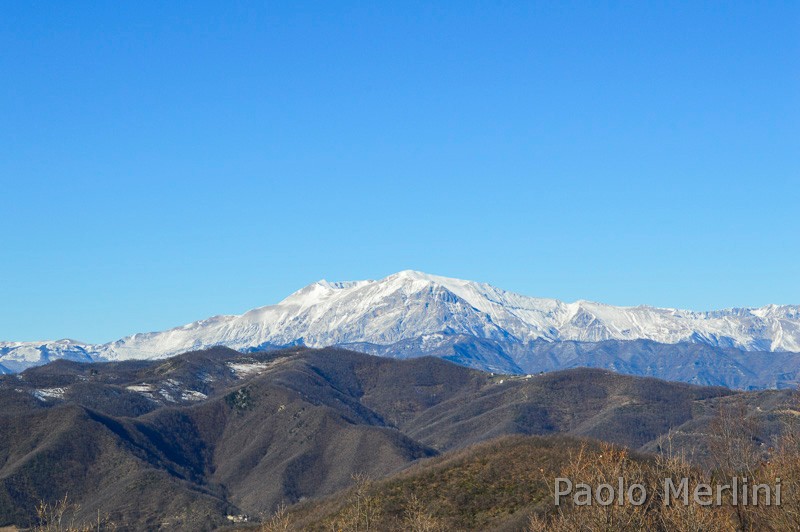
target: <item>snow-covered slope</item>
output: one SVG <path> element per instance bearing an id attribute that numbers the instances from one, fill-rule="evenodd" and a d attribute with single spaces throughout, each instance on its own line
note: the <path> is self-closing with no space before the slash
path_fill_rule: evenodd
<path id="1" fill-rule="evenodd" d="M 0 374 L 5 373 L 4 368 L 10 372 L 18 372 L 32 366 L 45 364 L 53 360 L 64 359 L 85 362 L 97 361 L 96 355 L 98 346 L 86 344 L 72 340 L 64 339 L 64 340 L 41 342 L 0 342 Z"/>
<path id="2" fill-rule="evenodd" d="M 442 277 L 411 271 L 403 271 L 380 280 L 334 283 L 319 280 L 274 305 L 258 308 L 237 316 L 217 316 L 163 332 L 136 334 L 104 345 L 89 345 L 67 340 L 33 343 L 0 343 L 0 364 L 14 371 L 57 358 L 108 360 L 159 358 L 214 345 L 222 345 L 241 350 L 297 344 L 315 347 L 358 343 L 388 345 L 412 339 L 439 338 L 441 333 L 462 335 L 504 343 L 525 344 L 535 340 L 595 342 L 605 340 L 631 340 L 644 339 L 662 343 L 693 342 L 752 351 L 800 351 L 800 306 L 767 306 L 762 308 L 696 312 L 646 307 L 617 307 L 585 301 L 566 303 L 557 300 L 528 297 L 499 289 L 487 284 Z"/>

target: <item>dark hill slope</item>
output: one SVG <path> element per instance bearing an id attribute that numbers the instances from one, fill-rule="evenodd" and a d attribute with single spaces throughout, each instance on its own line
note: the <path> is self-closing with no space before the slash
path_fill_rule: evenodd
<path id="1" fill-rule="evenodd" d="M 190 464 L 170 460 L 165 452 L 129 422 L 120 422 L 73 404 L 67 404 L 39 410 L 26 416 L 2 416 L 3 430 L 0 436 L 0 502 L 3 522 L 25 525 L 30 522 L 33 508 L 39 500 L 53 501 L 68 494 L 71 499 L 80 502 L 85 517 L 101 512 L 111 514 L 119 522 L 131 521 L 147 527 L 172 523 L 189 527 L 203 526 L 205 516 L 222 516 L 230 506 L 214 488 L 197 483 Z"/>
<path id="2" fill-rule="evenodd" d="M 98 512 L 136 529 L 207 529 L 226 523 L 225 514 L 256 514 L 274 509 L 278 503 L 330 495 L 349 485 L 354 472 L 378 478 L 397 472 L 416 460 L 501 435 L 563 433 L 600 438 L 636 448 L 654 446 L 669 429 L 680 429 L 687 439 L 704 428 L 715 402 L 742 395 L 720 388 L 704 388 L 583 369 L 526 377 L 494 376 L 433 358 L 400 361 L 334 349 L 316 350 L 298 349 L 244 355 L 221 347 L 158 361 L 84 364 L 63 361 L 0 378 L 0 420 L 4 428 L 0 440 L 0 524 L 29 525 L 38 499 L 52 500 L 67 493 L 83 506 L 79 518 L 92 519 Z M 750 399 L 752 409 L 761 404 L 777 409 L 787 398 L 784 392 L 765 392 Z"/>
<path id="3" fill-rule="evenodd" d="M 329 385 L 351 396 L 380 416 L 383 422 L 440 451 L 452 449 L 505 434 L 534 434 L 567 433 L 598 438 L 638 449 L 670 430 L 709 413 L 703 405 L 721 397 L 740 395 L 730 390 L 716 387 L 703 387 L 623 375 L 604 370 L 582 368 L 528 376 L 494 375 L 467 369 L 440 359 L 426 357 L 401 361 L 377 357 L 366 357 L 349 351 L 309 351 L 304 360 Z M 788 392 L 761 392 L 766 396 L 786 397 Z M 303 382 L 302 389 L 320 389 Z M 291 378 L 295 387 L 302 379 Z"/>

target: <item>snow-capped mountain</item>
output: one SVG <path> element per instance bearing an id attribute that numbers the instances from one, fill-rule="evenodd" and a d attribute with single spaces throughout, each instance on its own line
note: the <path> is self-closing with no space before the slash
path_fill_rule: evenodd
<path id="1" fill-rule="evenodd" d="M 108 344 L 90 345 L 68 340 L 32 343 L 0 343 L 0 365 L 12 371 L 58 358 L 78 360 L 114 360 L 160 358 L 199 348 L 218 345 L 244 350 L 299 344 L 315 347 L 335 345 L 360 346 L 371 352 L 380 352 L 388 346 L 413 346 L 413 355 L 437 352 L 453 338 L 469 338 L 504 346 L 503 351 L 518 362 L 521 347 L 537 342 L 598 342 L 608 340 L 646 340 L 666 344 L 689 342 L 748 351 L 800 352 L 800 306 L 768 306 L 760 308 L 697 312 L 647 307 L 617 307 L 586 301 L 569 303 L 520 295 L 485 284 L 409 271 L 403 271 L 380 280 L 331 283 L 323 280 L 307 286 L 275 305 L 258 308 L 240 315 L 217 316 L 165 331 L 133 335 Z M 509 369 L 501 364 L 487 364 L 484 369 Z"/>

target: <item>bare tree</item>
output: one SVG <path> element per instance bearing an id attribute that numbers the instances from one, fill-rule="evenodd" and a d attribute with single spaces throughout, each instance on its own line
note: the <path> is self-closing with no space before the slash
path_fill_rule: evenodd
<path id="1" fill-rule="evenodd" d="M 424 505 L 414 493 L 408 499 L 405 505 L 403 522 L 404 526 L 404 530 L 411 532 L 435 532 L 444 529 L 440 522 L 432 515 L 427 510 Z"/>
<path id="2" fill-rule="evenodd" d="M 282 502 L 277 509 L 266 522 L 261 525 L 260 530 L 262 532 L 284 532 L 292 530 L 293 526 L 291 518 L 290 518 L 287 506 Z"/>
<path id="3" fill-rule="evenodd" d="M 734 477 L 754 480 L 757 476 L 756 471 L 766 458 L 766 450 L 758 439 L 760 432 L 760 427 L 755 417 L 749 414 L 747 406 L 742 397 L 736 397 L 729 403 L 721 402 L 714 418 L 711 423 L 708 438 L 708 445 L 712 460 L 712 465 L 717 481 L 729 484 Z M 732 506 L 738 525 L 739 530 L 746 531 L 754 529 L 752 506 L 738 504 Z M 747 489 L 743 483 L 739 483 L 739 490 Z M 741 501 L 742 493 L 737 494 Z"/>
<path id="4" fill-rule="evenodd" d="M 340 517 L 332 524 L 333 530 L 349 532 L 367 532 L 375 529 L 381 514 L 381 503 L 380 498 L 372 493 L 372 481 L 368 476 L 358 472 L 351 476 L 355 484 L 350 495 L 349 503 Z"/>

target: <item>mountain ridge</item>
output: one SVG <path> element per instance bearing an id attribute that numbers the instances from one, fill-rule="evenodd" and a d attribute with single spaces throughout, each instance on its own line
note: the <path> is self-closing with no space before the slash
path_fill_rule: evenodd
<path id="1" fill-rule="evenodd" d="M 619 307 L 582 300 L 571 303 L 516 294 L 487 284 L 405 270 L 379 280 L 335 282 L 320 280 L 293 293 L 275 305 L 259 307 L 238 315 L 218 315 L 164 331 L 135 334 L 109 343 L 96 345 L 68 340 L 49 342 L 0 342 L 0 364 L 12 372 L 59 358 L 75 360 L 115 360 L 163 358 L 191 350 L 220 345 L 243 351 L 298 345 L 312 347 L 369 345 L 381 347 L 417 342 L 421 354 L 436 351 L 442 337 L 464 336 L 472 338 L 475 350 L 482 341 L 504 346 L 501 352 L 520 352 L 537 342 L 651 341 L 672 345 L 687 343 L 751 352 L 800 352 L 800 306 L 780 305 L 699 312 L 643 306 Z M 472 365 L 488 371 L 520 372 L 525 370 L 514 357 L 495 354 L 495 361 Z"/>

